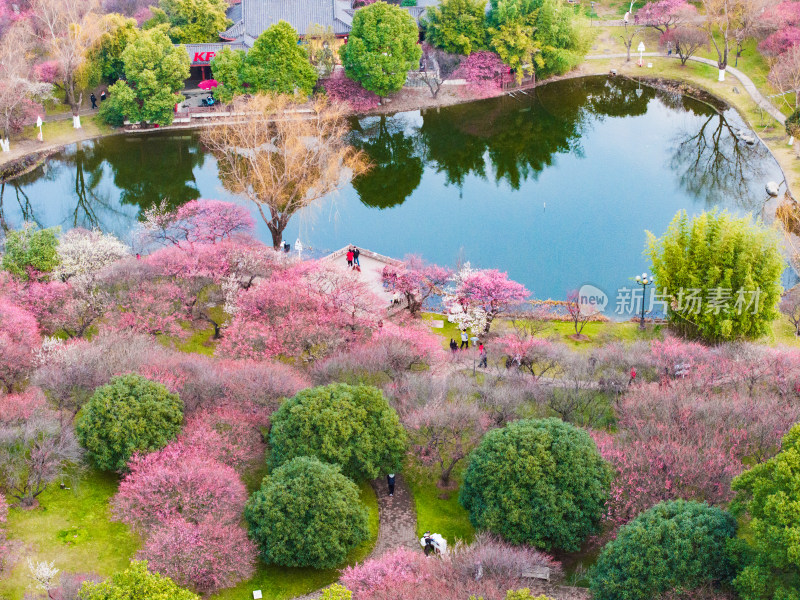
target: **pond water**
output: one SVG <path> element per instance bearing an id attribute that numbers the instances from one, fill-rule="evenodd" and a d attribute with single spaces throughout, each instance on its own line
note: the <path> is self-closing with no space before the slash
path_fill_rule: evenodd
<path id="1" fill-rule="evenodd" d="M 649 268 L 642 254 L 648 230 L 661 235 L 676 212 L 684 208 L 691 214 L 716 207 L 758 215 L 766 198 L 764 183 L 783 179 L 777 164 L 762 145 L 749 146 L 737 140 L 733 132 L 746 127 L 737 113 L 621 78 L 590 77 L 547 84 L 532 92 L 444 108 L 353 120 L 353 142 L 367 152 L 375 167 L 339 193 L 294 216 L 284 237 L 293 244 L 297 238 L 320 254 L 352 243 L 394 257 L 415 253 L 441 265 L 467 259 L 475 266 L 505 270 L 541 298 L 564 298 L 566 292 L 587 283 L 600 287 L 614 300 L 618 288 L 631 285 L 631 276 Z M 174 206 L 197 197 L 239 200 L 221 186 L 214 157 L 204 152 L 195 134 L 163 134 L 116 136 L 70 146 L 34 171 L 4 184 L 0 193 L 0 217 L 12 228 L 27 219 L 46 227 L 97 227 L 129 239 L 141 210 L 165 198 Z M 258 236 L 269 244 L 269 232 L 259 220 Z"/>

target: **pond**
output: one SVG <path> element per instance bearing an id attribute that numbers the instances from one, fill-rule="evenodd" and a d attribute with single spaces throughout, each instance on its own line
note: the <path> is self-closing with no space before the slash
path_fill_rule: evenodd
<path id="1" fill-rule="evenodd" d="M 693 213 L 715 208 L 759 215 L 766 197 L 764 183 L 783 180 L 779 167 L 762 144 L 749 145 L 737 139 L 735 132 L 746 127 L 737 112 L 623 78 L 591 77 L 554 82 L 525 93 L 438 109 L 353 119 L 353 143 L 366 150 L 374 168 L 340 192 L 294 216 L 284 237 L 293 245 L 297 238 L 320 254 L 352 243 L 396 258 L 412 252 L 442 265 L 468 259 L 474 266 L 503 269 L 541 298 L 564 299 L 566 292 L 589 282 L 607 292 L 613 304 L 617 289 L 631 285 L 631 276 L 649 268 L 642 254 L 648 230 L 660 235 L 679 209 Z M 174 206 L 197 197 L 239 200 L 221 186 L 214 157 L 205 153 L 194 133 L 116 136 L 70 146 L 30 173 L 4 184 L 0 193 L 0 218 L 12 228 L 27 219 L 45 227 L 96 227 L 129 239 L 141 211 L 164 198 Z M 269 244 L 269 232 L 259 220 L 258 236 Z"/>

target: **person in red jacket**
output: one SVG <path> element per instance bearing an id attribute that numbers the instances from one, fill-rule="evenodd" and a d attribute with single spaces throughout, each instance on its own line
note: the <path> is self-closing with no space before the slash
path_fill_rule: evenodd
<path id="1" fill-rule="evenodd" d="M 637 375 L 635 368 L 636 367 L 631 367 L 630 374 L 630 378 L 628 384 L 629 385 L 633 384 Z"/>
<path id="2" fill-rule="evenodd" d="M 349 268 L 353 267 L 354 254 L 352 250 L 353 249 L 348 249 L 346 256 L 347 263 Z"/>

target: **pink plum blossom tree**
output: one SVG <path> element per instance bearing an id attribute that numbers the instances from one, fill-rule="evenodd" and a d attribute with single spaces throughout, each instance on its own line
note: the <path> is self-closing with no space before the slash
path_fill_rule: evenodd
<path id="1" fill-rule="evenodd" d="M 413 315 L 417 315 L 431 298 L 442 293 L 444 287 L 452 274 L 450 270 L 433 264 L 427 264 L 420 256 L 408 255 L 400 265 L 388 265 L 384 267 L 382 274 L 383 283 L 390 291 L 399 293 L 405 300 L 408 311 Z"/>
<path id="2" fill-rule="evenodd" d="M 199 523 L 210 516 L 221 524 L 231 525 L 239 522 L 246 499 L 246 490 L 233 468 L 222 464 L 194 449 L 188 449 L 180 443 L 172 443 L 160 451 L 146 455 L 134 457 L 129 464 L 130 473 L 122 480 L 113 502 L 113 510 L 117 518 L 138 530 L 145 532 L 172 517 L 179 517 L 191 523 Z"/>
<path id="3" fill-rule="evenodd" d="M 697 10 L 695 6 L 683 0 L 658 0 L 655 2 L 650 2 L 645 5 L 635 13 L 635 19 L 636 23 L 653 28 L 663 34 L 680 25 L 688 21 L 697 14 Z"/>
<path id="4" fill-rule="evenodd" d="M 489 332 L 492 322 L 510 308 L 521 304 L 530 296 L 530 292 L 521 284 L 508 278 L 508 274 L 494 269 L 461 272 L 454 293 L 445 298 L 445 303 L 448 308 L 457 308 L 468 314 L 476 310 L 485 316 L 485 325 L 480 333 L 485 335 Z"/>
<path id="5" fill-rule="evenodd" d="M 242 527 L 221 522 L 210 514 L 198 523 L 185 520 L 177 516 L 169 517 L 157 525 L 147 537 L 139 554 L 140 559 L 147 560 L 150 569 L 168 577 L 180 585 L 204 594 L 209 594 L 234 585 L 243 580 L 249 579 L 254 573 L 257 559 L 257 550 Z"/>
<path id="6" fill-rule="evenodd" d="M 37 323 L 34 316 L 29 312 L 10 302 L 5 297 L 0 297 L 0 383 L 10 393 L 18 383 L 25 379 L 35 364 L 35 353 L 41 344 L 41 340 Z"/>
<path id="7" fill-rule="evenodd" d="M 169 210 L 165 202 L 145 211 L 142 228 L 145 238 L 163 245 L 175 245 L 181 247 L 191 247 L 197 244 L 213 244 L 223 240 L 228 240 L 243 234 L 251 234 L 254 229 L 254 222 L 249 212 L 245 207 L 229 202 L 202 199 L 191 201 L 174 210 Z"/>

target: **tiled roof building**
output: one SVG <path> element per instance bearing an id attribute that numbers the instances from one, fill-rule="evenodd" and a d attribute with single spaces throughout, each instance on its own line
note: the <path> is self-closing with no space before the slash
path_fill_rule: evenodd
<path id="1" fill-rule="evenodd" d="M 220 33 L 221 42 L 206 44 L 185 44 L 192 66 L 201 66 L 208 65 L 217 52 L 225 47 L 248 50 L 263 31 L 282 20 L 291 24 L 301 37 L 305 36 L 311 26 L 316 25 L 331 29 L 337 37 L 346 37 L 351 30 L 354 11 L 351 0 L 243 0 L 228 10 L 228 17 L 234 24 L 225 31 Z M 438 0 L 418 0 L 418 7 L 404 7 L 418 23 L 427 7 L 438 4 Z"/>

